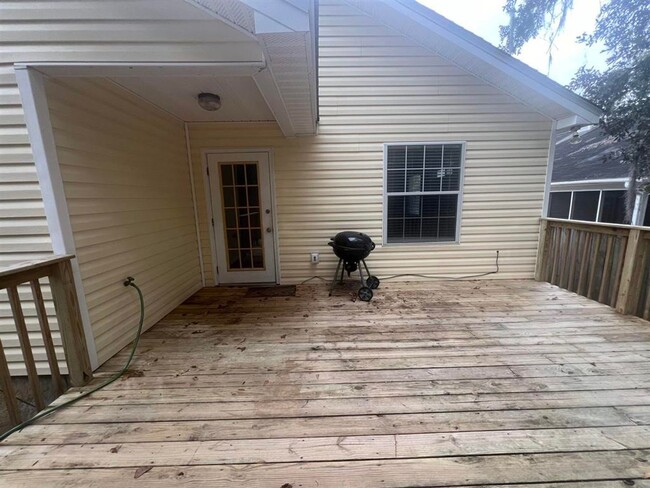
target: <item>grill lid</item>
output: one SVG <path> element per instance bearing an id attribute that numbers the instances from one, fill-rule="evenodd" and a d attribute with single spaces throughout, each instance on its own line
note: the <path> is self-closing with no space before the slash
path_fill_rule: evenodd
<path id="1" fill-rule="evenodd" d="M 339 233 L 334 237 L 330 239 L 329 245 L 335 248 L 371 252 L 376 246 L 369 236 L 363 233 L 352 231 L 345 231 Z"/>

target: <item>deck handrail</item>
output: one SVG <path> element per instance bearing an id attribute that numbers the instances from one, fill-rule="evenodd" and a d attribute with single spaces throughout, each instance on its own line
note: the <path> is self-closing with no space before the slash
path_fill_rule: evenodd
<path id="1" fill-rule="evenodd" d="M 541 225 L 535 279 L 539 281 L 545 281 L 616 308 L 619 313 L 636 315 L 650 320 L 650 229 L 646 227 L 546 218 L 542 218 Z"/>
<path id="2" fill-rule="evenodd" d="M 92 379 L 92 369 L 86 343 L 72 270 L 71 261 L 74 255 L 59 255 L 36 261 L 23 263 L 0 270 L 0 290 L 6 289 L 27 373 L 29 385 L 37 407 L 40 411 L 45 405 L 19 294 L 17 286 L 29 283 L 43 340 L 55 392 L 59 395 L 65 391 L 65 384 L 59 369 L 40 283 L 39 279 L 48 278 L 68 369 L 68 381 L 73 386 L 82 386 Z M 0 381 L 11 423 L 17 425 L 21 420 L 14 388 L 2 343 L 0 340 Z"/>

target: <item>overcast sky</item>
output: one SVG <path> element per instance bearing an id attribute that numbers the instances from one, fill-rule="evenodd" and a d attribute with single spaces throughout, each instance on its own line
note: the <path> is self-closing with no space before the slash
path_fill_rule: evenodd
<path id="1" fill-rule="evenodd" d="M 576 37 L 585 32 L 592 32 L 595 24 L 595 20 L 600 8 L 600 0 L 574 0 L 574 9 L 570 14 L 563 32 L 557 39 L 555 48 L 552 52 L 553 58 L 549 73 L 548 66 L 548 42 L 542 38 L 531 40 L 517 57 L 522 61 L 564 85 L 569 83 L 577 69 L 585 64 L 602 68 L 605 64 L 604 58 L 598 47 L 588 48 L 576 42 Z M 507 22 L 507 17 L 501 9 L 507 0 L 418 0 L 418 1 L 496 46 L 500 43 L 498 27 Z"/>

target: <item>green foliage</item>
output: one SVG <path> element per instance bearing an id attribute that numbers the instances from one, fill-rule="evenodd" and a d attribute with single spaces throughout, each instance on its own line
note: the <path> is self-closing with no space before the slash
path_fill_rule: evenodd
<path id="1" fill-rule="evenodd" d="M 590 46 L 602 44 L 607 55 L 607 68 L 602 71 L 584 66 L 578 70 L 570 86 L 604 110 L 600 123 L 608 135 L 627 142 L 622 152 L 622 160 L 632 165 L 634 175 L 641 179 L 650 178 L 650 0 L 603 0 L 594 32 L 583 35 L 576 40 Z M 508 52 L 517 53 L 526 42 L 542 33 L 550 34 L 551 44 L 561 30 L 572 7 L 573 0 L 507 0 L 504 10 L 510 14 L 510 23 L 500 28 L 502 45 Z"/>
<path id="2" fill-rule="evenodd" d="M 549 35 L 549 45 L 552 46 L 557 36 L 564 27 L 568 13 L 572 9 L 574 0 L 508 0 L 503 10 L 511 17 L 508 25 L 500 26 L 500 34 L 502 42 L 502 47 L 507 53 L 518 54 L 523 46 L 530 40 L 542 33 Z"/>

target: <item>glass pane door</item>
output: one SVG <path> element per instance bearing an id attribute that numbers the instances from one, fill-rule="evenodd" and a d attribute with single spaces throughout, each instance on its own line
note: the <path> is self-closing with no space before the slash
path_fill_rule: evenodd
<path id="1" fill-rule="evenodd" d="M 221 192 L 225 238 L 224 246 L 227 251 L 227 265 L 229 271 L 242 270 L 265 270 L 263 234 L 260 201 L 259 170 L 258 161 L 247 161 L 234 163 L 219 163 L 221 179 Z"/>

